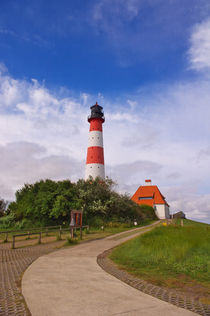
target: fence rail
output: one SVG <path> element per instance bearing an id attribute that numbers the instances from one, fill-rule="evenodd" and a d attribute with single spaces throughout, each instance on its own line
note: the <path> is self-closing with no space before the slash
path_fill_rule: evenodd
<path id="1" fill-rule="evenodd" d="M 85 228 L 88 230 L 89 230 L 89 225 L 86 225 L 81 227 L 79 226 L 75 226 L 66 228 L 62 228 L 62 226 L 50 226 L 53 227 L 59 227 L 59 229 L 55 230 L 51 230 L 51 232 L 59 232 L 59 238 L 61 238 L 63 230 L 64 231 L 69 231 L 72 239 L 73 237 L 74 239 L 74 230 L 80 229 L 80 237 L 82 240 L 82 229 Z M 14 249 L 15 249 L 15 238 L 18 237 L 28 236 L 29 238 L 32 235 L 39 235 L 38 243 L 41 244 L 42 235 L 43 231 L 32 232 L 28 231 L 27 233 L 17 234 L 12 235 L 12 244 L 11 248 Z M 48 228 L 50 227 L 46 227 L 44 228 Z M 7 237 L 5 238 L 8 238 L 8 234 Z"/>
<path id="2" fill-rule="evenodd" d="M 17 234 L 12 236 L 12 247 L 10 248 L 15 249 L 15 237 L 29 236 L 34 235 L 39 235 L 39 238 L 38 243 L 41 243 L 41 234 L 43 233 L 39 232 L 33 232 L 35 233 L 31 233 L 27 234 L 29 233 L 25 234 Z"/>
<path id="3" fill-rule="evenodd" d="M 3 234 L 5 234 L 5 237 L 4 242 L 8 242 L 8 235 L 10 234 L 22 232 L 27 232 L 28 235 L 31 232 L 35 231 L 40 232 L 38 231 L 44 232 L 46 233 L 46 237 L 47 236 L 49 232 L 57 231 L 56 227 L 60 229 L 61 225 L 56 225 L 58 226 L 50 226 L 42 227 L 32 228 L 28 228 L 20 230 L 12 230 L 4 231 L 0 231 L 0 235 Z M 51 229 L 54 228 L 54 230 Z"/>
<path id="4" fill-rule="evenodd" d="M 62 225 L 56 225 L 58 226 L 53 226 L 39 227 L 33 228 L 35 227 L 31 228 L 28 228 L 16 230 L 10 230 L 4 231 L 0 231 L 0 234 L 11 233 L 21 232 L 26 231 L 41 230 L 52 228 L 60 227 Z"/>

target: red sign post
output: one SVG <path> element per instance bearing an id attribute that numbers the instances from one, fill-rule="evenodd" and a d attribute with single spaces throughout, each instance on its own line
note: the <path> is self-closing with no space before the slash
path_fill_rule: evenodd
<path id="1" fill-rule="evenodd" d="M 76 228 L 80 228 L 80 237 L 82 240 L 82 218 L 83 212 L 79 210 L 72 210 L 71 213 L 71 217 L 70 228 L 71 238 L 74 238 L 74 229 Z"/>

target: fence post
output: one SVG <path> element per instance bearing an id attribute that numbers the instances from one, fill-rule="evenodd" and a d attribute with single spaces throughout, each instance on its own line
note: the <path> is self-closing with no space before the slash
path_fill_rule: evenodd
<path id="1" fill-rule="evenodd" d="M 12 238 L 12 249 L 15 249 L 15 235 L 13 235 Z"/>
<path id="2" fill-rule="evenodd" d="M 59 232 L 59 237 L 61 240 L 62 228 L 60 225 Z"/>
<path id="3" fill-rule="evenodd" d="M 41 233 L 40 231 L 39 236 L 38 243 L 41 244 Z"/>
<path id="4" fill-rule="evenodd" d="M 74 234 L 73 227 L 70 227 L 70 231 L 71 239 L 75 238 L 74 237 Z"/>
<path id="5" fill-rule="evenodd" d="M 181 226 L 183 226 L 183 219 L 181 219 Z"/>
<path id="6" fill-rule="evenodd" d="M 4 240 L 5 243 L 8 242 L 8 231 L 5 235 L 5 242 Z"/>
<path id="7" fill-rule="evenodd" d="M 80 238 L 82 241 L 82 227 L 80 227 Z"/>

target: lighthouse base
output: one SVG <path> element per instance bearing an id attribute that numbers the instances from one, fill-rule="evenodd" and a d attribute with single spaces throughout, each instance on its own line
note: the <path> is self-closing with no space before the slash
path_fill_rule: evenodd
<path id="1" fill-rule="evenodd" d="M 97 177 L 99 177 L 103 179 L 105 179 L 105 174 L 104 165 L 102 164 L 94 163 L 92 164 L 88 164 L 86 165 L 85 176 L 85 180 L 86 180 L 91 176 L 94 180 Z"/>

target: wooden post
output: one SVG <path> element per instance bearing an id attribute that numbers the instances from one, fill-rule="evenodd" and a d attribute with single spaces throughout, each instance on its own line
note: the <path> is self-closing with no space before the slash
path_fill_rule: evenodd
<path id="1" fill-rule="evenodd" d="M 48 236 L 48 228 L 46 228 L 46 236 Z"/>
<path id="2" fill-rule="evenodd" d="M 12 249 L 15 249 L 15 236 L 13 234 L 12 239 Z"/>
<path id="3" fill-rule="evenodd" d="M 183 225 L 183 219 L 181 219 L 181 225 L 183 228 L 184 223 Z"/>
<path id="4" fill-rule="evenodd" d="M 80 238 L 82 241 L 82 227 L 80 227 Z"/>
<path id="5" fill-rule="evenodd" d="M 39 236 L 38 243 L 41 244 L 41 233 L 40 231 Z"/>
<path id="6" fill-rule="evenodd" d="M 28 230 L 28 235 L 27 239 L 30 239 L 30 232 Z"/>
<path id="7" fill-rule="evenodd" d="M 8 242 L 8 231 L 5 235 L 5 241 L 3 242 Z"/>
<path id="8" fill-rule="evenodd" d="M 61 240 L 62 229 L 61 225 L 59 228 L 59 237 Z"/>
<path id="9" fill-rule="evenodd" d="M 74 231 L 73 227 L 70 227 L 70 231 L 71 239 L 75 238 L 74 237 Z"/>

